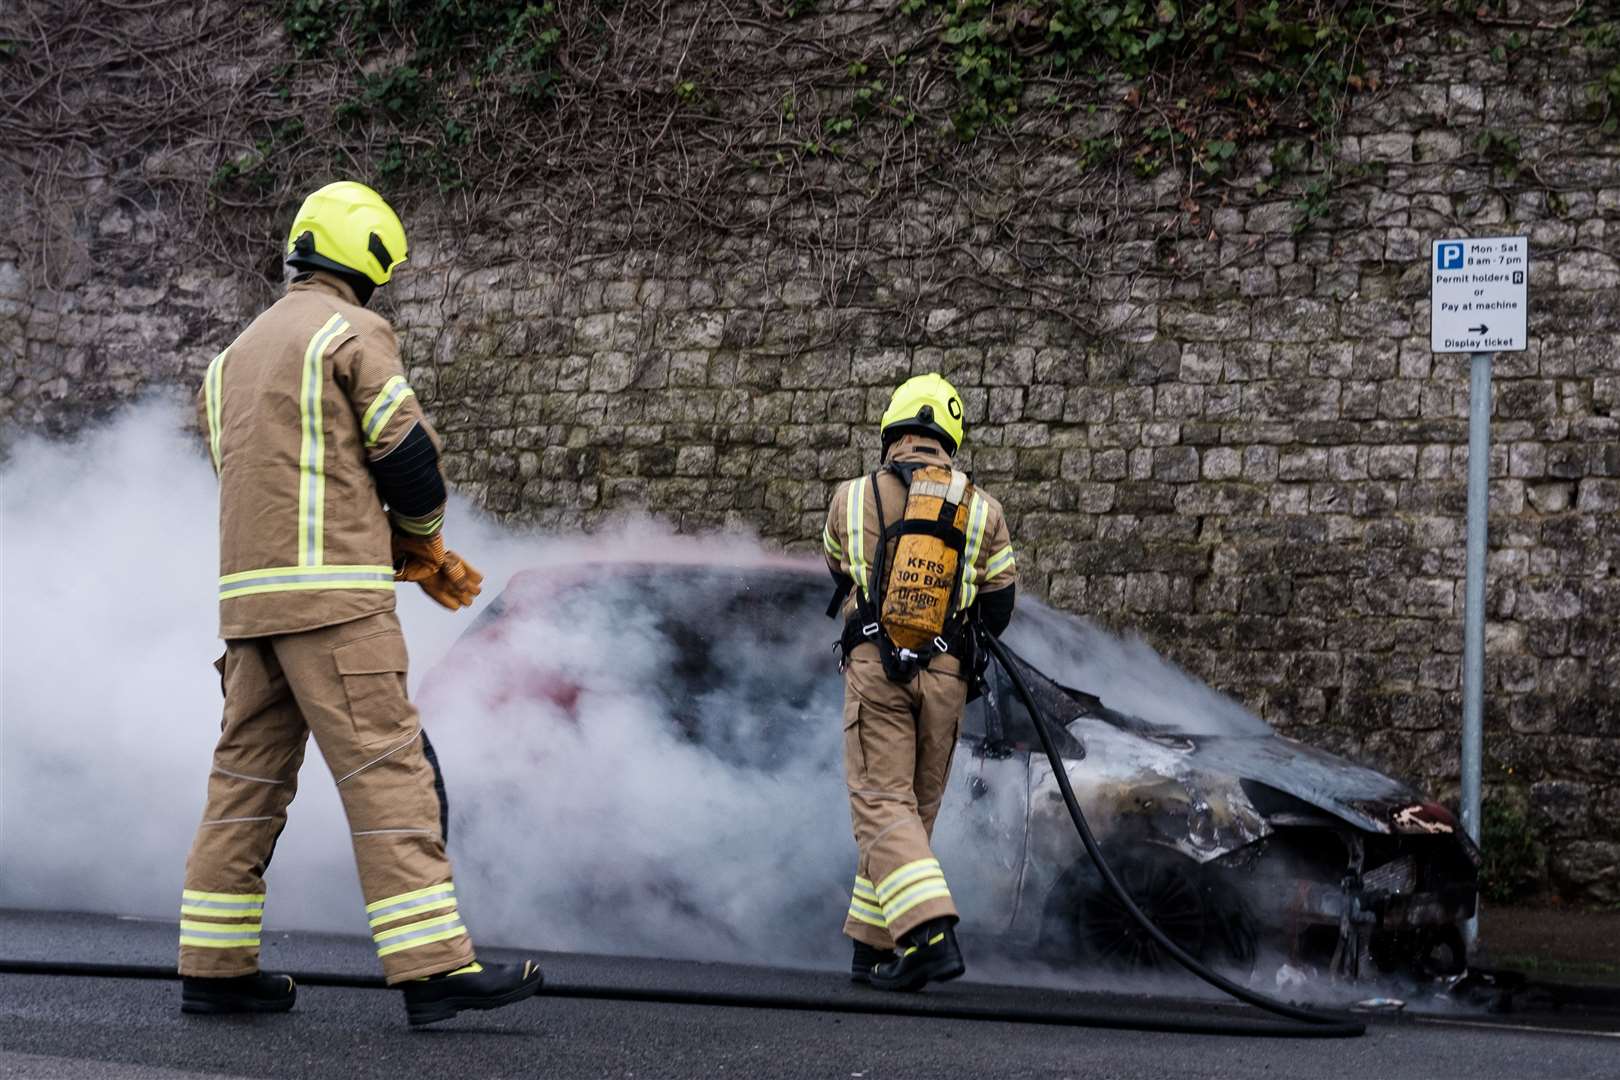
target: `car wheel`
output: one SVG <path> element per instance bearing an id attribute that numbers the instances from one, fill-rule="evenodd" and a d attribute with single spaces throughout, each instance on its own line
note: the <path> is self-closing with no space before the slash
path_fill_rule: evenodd
<path id="1" fill-rule="evenodd" d="M 1189 858 L 1163 848 L 1135 845 L 1128 849 L 1105 853 L 1105 857 L 1139 908 L 1175 944 L 1196 958 L 1248 967 L 1254 962 L 1256 941 L 1255 920 L 1237 892 Z M 1138 924 L 1105 883 L 1089 860 L 1075 865 L 1054 887 L 1047 906 L 1043 946 L 1054 961 L 1065 959 L 1086 966 L 1130 970 L 1153 970 L 1175 962 Z"/>

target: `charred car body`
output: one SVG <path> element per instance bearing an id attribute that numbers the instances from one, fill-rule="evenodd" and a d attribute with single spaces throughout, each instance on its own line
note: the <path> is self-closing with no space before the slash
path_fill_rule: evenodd
<path id="1" fill-rule="evenodd" d="M 1124 645 L 1080 621 L 1026 599 L 1004 640 L 1026 658 L 1024 673 L 1043 712 L 1059 729 L 1061 756 L 1084 811 L 1134 898 L 1177 943 L 1209 962 L 1249 969 L 1261 955 L 1350 977 L 1397 971 L 1424 976 L 1458 973 L 1465 964 L 1460 924 L 1475 911 L 1479 853 L 1445 808 L 1398 780 L 1287 738 L 1154 656 L 1133 687 L 1117 671 L 1143 665 L 1143 655 L 1096 656 Z M 456 645 L 450 659 L 499 656 L 484 691 L 510 706 L 513 695 L 546 703 L 552 714 L 571 718 L 582 693 L 605 691 L 599 676 L 589 687 L 520 631 L 538 622 L 563 631 L 586 618 L 660 658 L 655 691 L 664 715 L 690 740 L 739 768 L 771 771 L 793 756 L 818 755 L 836 772 L 842 687 L 831 646 L 837 631 L 823 615 L 830 586 L 820 565 L 780 560 L 731 565 L 673 561 L 591 562 L 519 574 Z M 1030 715 L 992 665 L 985 694 L 967 708 L 936 841 L 971 929 L 1032 947 L 1056 964 L 1156 966 L 1161 958 L 1103 886 L 1072 828 Z M 847 882 L 848 866 L 827 867 L 828 882 Z"/>

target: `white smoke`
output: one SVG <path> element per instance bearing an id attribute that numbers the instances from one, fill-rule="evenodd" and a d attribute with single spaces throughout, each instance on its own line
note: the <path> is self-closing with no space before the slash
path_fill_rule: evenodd
<path id="1" fill-rule="evenodd" d="M 1024 605 L 1011 638 L 1026 660 L 1060 683 L 1096 695 L 1110 708 L 1184 734 L 1267 734 L 1270 726 L 1238 702 L 1206 685 L 1159 655 L 1140 637 L 1117 638 L 1083 619 L 1042 606 Z"/>
<path id="2" fill-rule="evenodd" d="M 670 671 L 682 659 L 649 610 L 679 609 L 679 597 L 655 585 L 546 591 L 587 564 L 648 560 L 768 567 L 784 563 L 747 536 L 678 537 L 653 522 L 628 522 L 604 535 L 562 539 L 501 529 L 457 502 L 447 528 L 448 541 L 488 575 L 475 612 L 449 615 L 411 588 L 399 593 L 416 687 L 449 654 L 419 698 L 447 777 L 458 890 L 478 940 L 493 944 L 657 955 L 843 963 L 838 937 L 854 855 L 840 770 L 839 691 L 830 650 L 767 640 L 750 627 L 716 624 L 725 676 L 684 702 L 671 696 Z M 188 844 L 199 818 L 220 711 L 214 590 L 217 561 L 215 481 L 183 407 L 163 401 L 134 409 L 72 443 L 21 440 L 0 476 L 0 905 L 174 918 Z M 311 752 L 269 875 L 268 924 L 278 927 L 366 932 L 345 820 L 319 753 Z M 1018 638 L 1029 657 L 1055 677 L 1157 721 L 1216 716 L 1234 728 L 1260 723 L 1136 644 L 1124 644 L 1078 623 L 1090 650 L 1076 659 L 1036 620 Z M 992 924 L 1012 898 L 997 873 L 1016 865 L 1022 804 L 1005 785 L 970 824 L 960 810 L 979 765 L 958 756 L 939 839 L 966 914 Z M 505 619 L 496 638 L 451 652 L 451 646 L 521 569 L 540 596 L 529 617 Z M 765 684 L 801 716 L 762 716 L 755 707 Z M 696 723 L 706 734 L 701 744 L 685 735 Z"/>

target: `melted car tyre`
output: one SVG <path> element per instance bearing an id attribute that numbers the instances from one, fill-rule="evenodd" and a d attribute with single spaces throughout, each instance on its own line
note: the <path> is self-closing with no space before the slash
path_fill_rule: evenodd
<path id="1" fill-rule="evenodd" d="M 1175 944 L 1193 956 L 1220 964 L 1251 968 L 1255 959 L 1257 938 L 1253 916 L 1238 892 L 1189 858 L 1163 848 L 1135 845 L 1108 857 L 1133 900 Z M 1130 970 L 1154 970 L 1171 965 L 1170 957 L 1147 935 L 1087 861 L 1076 865 L 1054 888 L 1048 905 L 1044 945 L 1065 951 L 1083 966 Z"/>

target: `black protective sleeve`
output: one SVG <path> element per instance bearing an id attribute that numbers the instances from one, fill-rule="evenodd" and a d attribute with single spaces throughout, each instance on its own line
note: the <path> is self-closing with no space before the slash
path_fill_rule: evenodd
<path id="1" fill-rule="evenodd" d="M 381 457 L 368 463 L 384 501 L 391 510 L 406 517 L 420 517 L 429 514 L 446 501 L 446 489 L 439 465 L 438 452 L 431 439 L 420 424 L 414 424 L 398 444 Z"/>
<path id="2" fill-rule="evenodd" d="M 1015 607 L 1016 583 L 994 591 L 981 593 L 977 601 L 982 623 L 991 634 L 999 637 L 1009 624 Z"/>

